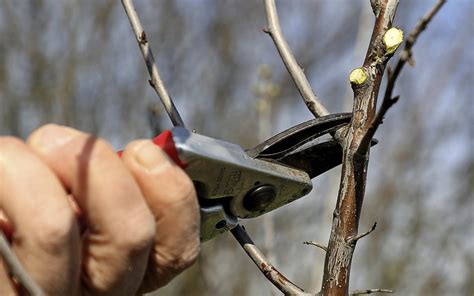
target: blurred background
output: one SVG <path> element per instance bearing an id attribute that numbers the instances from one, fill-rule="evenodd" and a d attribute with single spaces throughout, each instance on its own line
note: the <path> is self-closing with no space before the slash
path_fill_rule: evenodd
<path id="1" fill-rule="evenodd" d="M 420 38 L 414 49 L 415 67 L 405 67 L 394 92 L 402 97 L 391 110 L 376 135 L 380 142 L 371 152 L 367 193 L 362 213 L 360 231 L 365 231 L 377 220 L 378 230 L 358 243 L 354 257 L 351 279 L 351 289 L 380 288 L 394 289 L 398 295 L 474 295 L 473 188 L 474 181 L 473 132 L 474 41 L 473 2 L 466 0 L 448 1 Z M 15 135 L 23 138 L 40 125 L 51 122 L 67 125 L 104 137 L 119 149 L 132 139 L 149 137 L 171 125 L 154 92 L 149 86 L 147 72 L 124 11 L 119 0 L 87 1 L 24 1 L 2 0 L 0 4 L 0 135 Z M 262 1 L 142 1 L 136 3 L 165 83 L 188 127 L 200 133 L 250 147 L 276 133 L 312 117 L 301 100 L 269 37 L 261 31 L 267 24 Z M 374 18 L 368 1 L 288 1 L 277 1 L 282 29 L 299 63 L 303 68 L 317 94 L 331 112 L 350 112 L 352 95 L 347 78 L 350 70 L 362 64 L 372 29 Z M 315 189 L 307 196 L 264 217 L 244 222 L 252 237 L 282 272 L 309 292 L 319 292 L 324 261 L 323 251 L 301 243 L 310 239 L 324 244 L 328 242 L 332 212 L 338 193 L 339 167 L 315 180 Z M 198 263 L 160 291 L 159 295 L 278 295 L 228 233 L 204 245 Z M 395 22 L 408 33 L 436 1 L 401 1 Z"/>

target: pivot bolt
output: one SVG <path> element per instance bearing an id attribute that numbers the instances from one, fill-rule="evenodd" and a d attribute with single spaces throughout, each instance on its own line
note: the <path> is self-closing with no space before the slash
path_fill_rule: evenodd
<path id="1" fill-rule="evenodd" d="M 276 189 L 271 185 L 261 185 L 248 192 L 243 201 L 243 205 L 245 209 L 251 212 L 255 212 L 264 210 L 268 206 L 273 202 L 276 196 Z"/>

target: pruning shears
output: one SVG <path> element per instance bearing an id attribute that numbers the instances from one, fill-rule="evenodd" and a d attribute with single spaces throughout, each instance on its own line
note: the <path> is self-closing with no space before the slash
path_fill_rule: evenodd
<path id="1" fill-rule="evenodd" d="M 183 168 L 192 180 L 195 186 L 199 201 L 201 214 L 201 241 L 207 241 L 237 226 L 238 220 L 257 217 L 307 195 L 312 189 L 311 179 L 339 165 L 342 160 L 342 150 L 338 142 L 330 137 L 324 137 L 349 123 L 351 116 L 350 112 L 329 115 L 301 123 L 272 137 L 251 149 L 244 150 L 239 145 L 194 133 L 182 127 L 175 127 L 162 133 L 153 139 L 154 143 L 162 148 L 176 164 Z"/>

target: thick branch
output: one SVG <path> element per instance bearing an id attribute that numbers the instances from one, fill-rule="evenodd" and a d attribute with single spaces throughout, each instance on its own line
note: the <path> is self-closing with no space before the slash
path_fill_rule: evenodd
<path id="1" fill-rule="evenodd" d="M 35 282 L 28 274 L 14 254 L 10 247 L 6 237 L 0 229 L 0 255 L 3 260 L 4 264 L 12 278 L 18 281 L 19 284 L 27 291 L 29 295 L 37 296 L 44 295 L 41 289 Z"/>
<path id="2" fill-rule="evenodd" d="M 184 127 L 184 123 L 165 87 L 162 81 L 152 52 L 149 43 L 149 41 L 134 7 L 133 0 L 122 0 L 122 3 L 127 15 L 146 64 L 150 77 L 150 84 L 160 98 L 163 105 L 174 126 L 180 126 Z"/>
<path id="3" fill-rule="evenodd" d="M 368 150 L 370 142 L 367 146 L 366 153 L 362 154 L 357 153 L 361 145 L 361 141 L 369 128 L 375 115 L 376 101 L 385 66 L 392 54 L 394 49 L 392 45 L 388 46 L 387 42 L 382 38 L 391 26 L 399 0 L 380 0 L 371 2 L 376 18 L 371 39 L 363 66 L 359 71 L 353 71 L 351 80 L 354 93 L 353 116 L 344 142 L 341 180 L 337 202 L 333 217 L 333 224 L 326 254 L 321 295 L 347 295 L 348 291 L 351 263 L 357 237 L 361 209 L 365 193 L 368 160 L 369 156 Z"/>
<path id="4" fill-rule="evenodd" d="M 301 68 L 298 64 L 282 33 L 279 23 L 276 6 L 274 0 L 264 0 L 268 28 L 263 30 L 270 35 L 285 65 L 297 88 L 304 101 L 308 108 L 315 117 L 320 117 L 330 114 L 322 104 L 312 89 L 310 84 Z"/>
<path id="5" fill-rule="evenodd" d="M 254 243 L 245 230 L 242 226 L 238 225 L 238 226 L 231 230 L 231 231 L 234 236 L 238 241 L 248 255 L 268 280 L 273 283 L 276 288 L 286 295 L 303 295 L 307 296 L 311 295 L 300 288 L 293 283 L 284 276 L 268 261 L 260 250 L 256 247 Z"/>
<path id="6" fill-rule="evenodd" d="M 412 60 L 412 48 L 416 42 L 420 33 L 424 31 L 431 20 L 446 2 L 446 0 L 439 0 L 424 17 L 422 17 L 418 23 L 408 36 L 403 50 L 396 65 L 394 70 L 388 72 L 388 80 L 382 104 L 376 116 L 362 142 L 361 148 L 367 146 L 370 142 L 380 124 L 382 123 L 386 113 L 398 100 L 400 96 L 392 97 L 392 94 L 398 77 L 405 64 Z"/>

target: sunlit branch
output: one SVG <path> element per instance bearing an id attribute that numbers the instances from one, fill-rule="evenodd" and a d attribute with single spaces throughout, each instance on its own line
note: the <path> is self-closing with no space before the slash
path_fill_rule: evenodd
<path id="1" fill-rule="evenodd" d="M 370 234 L 376 229 L 377 223 L 375 222 L 371 228 L 367 231 L 354 237 L 348 239 L 347 242 L 352 244 L 357 242 L 360 239 Z"/>
<path id="2" fill-rule="evenodd" d="M 312 89 L 309 82 L 300 66 L 298 64 L 282 33 L 279 22 L 275 2 L 274 0 L 264 0 L 265 8 L 267 19 L 267 27 L 264 31 L 270 35 L 286 67 L 298 90 L 309 110 L 310 110 L 316 118 L 330 114 L 322 104 Z"/>
<path id="3" fill-rule="evenodd" d="M 170 118 L 174 126 L 185 126 L 183 121 L 165 87 L 160 77 L 159 71 L 149 44 L 149 41 L 138 16 L 132 0 L 122 0 L 122 3 L 127 15 L 146 64 L 151 79 L 149 82 L 160 98 L 168 115 Z"/>
<path id="4" fill-rule="evenodd" d="M 293 283 L 280 273 L 267 259 L 254 243 L 248 234 L 242 226 L 238 225 L 238 226 L 231 230 L 232 233 L 248 255 L 268 280 L 273 283 L 276 288 L 286 295 L 302 295 L 307 296 L 311 295 L 300 288 Z"/>
<path id="5" fill-rule="evenodd" d="M 398 100 L 399 96 L 392 97 L 393 91 L 398 77 L 406 63 L 412 63 L 412 48 L 416 42 L 421 32 L 423 32 L 436 14 L 446 2 L 446 0 L 439 0 L 424 17 L 422 17 L 413 30 L 409 33 L 404 47 L 393 71 L 389 67 L 388 76 L 388 80 L 383 100 L 380 108 L 368 132 L 364 138 L 363 142 L 368 143 L 373 137 L 377 129 L 382 122 L 387 112 Z"/>
<path id="6" fill-rule="evenodd" d="M 339 192 L 333 216 L 333 222 L 325 259 L 324 271 L 320 295 L 333 295 L 337 296 L 348 295 L 351 264 L 355 247 L 354 240 L 363 236 L 357 236 L 362 205 L 364 199 L 367 176 L 367 168 L 369 157 L 368 151 L 370 143 L 363 147 L 361 142 L 375 116 L 377 97 L 384 69 L 387 63 L 400 41 L 400 32 L 395 30 L 390 31 L 398 4 L 398 0 L 372 0 L 371 4 L 375 15 L 375 21 L 371 38 L 363 65 L 351 72 L 350 81 L 354 92 L 353 115 L 344 143 L 342 169 Z M 364 153 L 358 153 L 361 147 Z M 383 38 L 388 36 L 396 38 Z"/>
<path id="7" fill-rule="evenodd" d="M 303 244 L 308 245 L 314 246 L 321 249 L 322 250 L 326 252 L 327 251 L 327 247 L 319 243 L 312 241 L 307 241 L 303 242 Z"/>

